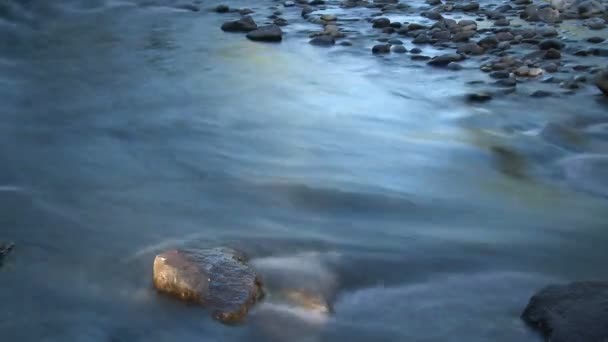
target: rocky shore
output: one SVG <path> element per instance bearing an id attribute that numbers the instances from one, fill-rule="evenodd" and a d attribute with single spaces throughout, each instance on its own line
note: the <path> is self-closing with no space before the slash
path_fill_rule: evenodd
<path id="1" fill-rule="evenodd" d="M 605 69 L 608 52 L 606 23 L 608 19 L 605 0 L 554 0 L 550 3 L 530 0 L 517 0 L 501 2 L 483 2 L 428 0 L 423 3 L 400 2 L 395 0 L 348 0 L 344 1 L 301 0 L 283 2 L 269 8 L 263 13 L 257 13 L 248 8 L 236 9 L 222 4 L 211 10 L 224 15 L 237 16 L 221 25 L 224 31 L 246 33 L 248 39 L 256 41 L 280 42 L 285 34 L 281 28 L 302 21 L 319 25 L 319 31 L 297 31 L 294 36 L 308 35 L 310 44 L 321 47 L 341 46 L 356 49 L 361 46 L 353 46 L 353 41 L 367 40 L 372 54 L 380 56 L 396 54 L 401 56 L 403 64 L 426 63 L 429 68 L 441 68 L 451 72 L 477 68 L 486 74 L 485 90 L 465 95 L 468 102 L 485 102 L 499 95 L 518 93 L 518 84 L 535 84 L 544 86 L 525 95 L 536 98 L 553 97 L 572 94 L 585 87 L 597 87 L 599 93 L 608 94 L 608 73 Z M 252 15 L 265 18 L 258 26 Z M 361 27 L 374 29 L 370 34 L 363 34 Z M 286 20 L 293 17 L 294 12 L 298 13 L 297 19 Z M 552 85 L 552 90 L 545 90 L 547 85 Z M 412 19 L 404 22 L 399 18 Z"/>

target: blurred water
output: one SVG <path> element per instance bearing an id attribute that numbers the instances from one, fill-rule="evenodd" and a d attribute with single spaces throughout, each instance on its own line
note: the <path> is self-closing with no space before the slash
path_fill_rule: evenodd
<path id="1" fill-rule="evenodd" d="M 217 29 L 227 17 L 205 11 L 191 12 L 171 8 L 172 2 L 75 1 L 56 2 L 2 2 L 0 96 L 3 106 L 0 116 L 0 239 L 15 240 L 17 248 L 0 271 L 0 334 L 6 341 L 406 341 L 538 341 L 517 318 L 532 293 L 549 282 L 606 277 L 608 204 L 603 196 L 572 187 L 560 174 L 562 160 L 573 153 L 542 141 L 537 134 L 547 121 L 605 116 L 605 103 L 593 100 L 586 89 L 577 97 L 562 99 L 497 99 L 485 108 L 463 104 L 464 82 L 483 77 L 473 70 L 455 74 L 413 66 L 394 57 L 378 58 L 369 55 L 370 40 L 357 42 L 353 48 L 317 49 L 307 44 L 302 23 L 286 27 L 288 38 L 279 45 L 255 44 Z M 151 266 L 155 251 L 192 242 L 245 248 L 260 269 L 304 282 L 315 281 L 333 294 L 335 313 L 329 317 L 305 319 L 294 309 L 269 300 L 254 311 L 245 326 L 227 327 L 212 321 L 204 311 L 157 295 L 151 287 Z M 500 152 L 499 145 L 521 151 L 523 161 Z M 233 3 L 263 11 L 271 2 Z M 506 171 L 514 165 L 525 169 L 523 178 Z"/>

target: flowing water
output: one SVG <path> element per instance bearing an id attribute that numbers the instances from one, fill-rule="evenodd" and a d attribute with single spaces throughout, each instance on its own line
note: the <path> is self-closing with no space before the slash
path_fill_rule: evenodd
<path id="1" fill-rule="evenodd" d="M 315 48 L 306 43 L 306 22 L 293 21 L 282 44 L 255 44 L 240 35 L 222 33 L 218 26 L 231 15 L 179 10 L 159 1 L 4 1 L 0 2 L 0 162 L 0 239 L 15 241 L 16 249 L 0 270 L 0 335 L 4 341 L 540 341 L 518 318 L 532 293 L 549 283 L 608 277 L 608 209 L 605 168 L 593 174 L 563 171 L 563 165 L 580 154 L 543 140 L 538 132 L 548 122 L 578 119 L 600 136 L 584 153 L 596 155 L 606 153 L 606 103 L 589 88 L 572 97 L 537 100 L 525 96 L 499 98 L 484 106 L 466 105 L 461 97 L 470 88 L 464 82 L 483 78 L 474 65 L 459 73 L 436 71 L 395 57 L 379 58 L 370 55 L 371 38 L 357 42 L 354 47 Z M 158 295 L 151 287 L 152 260 L 157 251 L 195 241 L 211 245 L 238 245 L 248 252 L 258 267 L 283 272 L 285 277 L 317 282 L 333 292 L 334 314 L 322 318 L 273 301 L 272 294 L 250 314 L 246 324 L 234 327 L 219 325 L 203 310 Z M 259 10 L 262 19 L 271 1 L 230 3 Z"/>

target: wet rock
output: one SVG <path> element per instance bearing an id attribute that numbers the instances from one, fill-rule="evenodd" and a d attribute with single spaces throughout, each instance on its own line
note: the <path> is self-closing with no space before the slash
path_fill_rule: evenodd
<path id="1" fill-rule="evenodd" d="M 434 57 L 428 63 L 429 65 L 439 67 L 447 66 L 449 64 L 453 62 L 458 62 L 463 60 L 464 59 L 463 55 L 450 53 L 451 54 L 446 54 Z"/>
<path id="2" fill-rule="evenodd" d="M 553 342 L 596 341 L 603 341 L 608 340 L 608 282 L 597 282 L 576 282 L 565 285 L 554 285 L 546 287 L 532 297 L 522 315 L 522 319 L 531 326 L 544 334 L 547 339 Z"/>
<path id="3" fill-rule="evenodd" d="M 221 5 L 216 6 L 214 10 L 215 12 L 220 13 L 228 13 L 230 11 L 230 7 L 229 6 L 224 4 L 219 4 Z"/>
<path id="4" fill-rule="evenodd" d="M 309 42 L 311 45 L 327 47 L 332 46 L 335 44 L 335 40 L 332 36 L 326 35 L 322 35 L 312 38 Z"/>
<path id="5" fill-rule="evenodd" d="M 511 46 L 510 42 L 505 41 L 498 43 L 497 49 L 503 50 L 507 50 L 511 48 Z"/>
<path id="6" fill-rule="evenodd" d="M 554 39 L 548 39 L 541 41 L 539 44 L 539 48 L 542 50 L 547 50 L 551 49 L 560 50 L 564 47 L 564 45 L 560 40 Z"/>
<path id="7" fill-rule="evenodd" d="M 469 2 L 471 3 L 464 4 L 458 7 L 461 10 L 467 12 L 471 12 L 479 10 L 480 6 L 479 3 L 473 2 Z"/>
<path id="8" fill-rule="evenodd" d="M 475 102 L 480 103 L 489 101 L 492 99 L 492 95 L 490 93 L 484 92 L 478 92 L 474 93 L 470 93 L 465 95 L 465 100 L 468 102 Z"/>
<path id="9" fill-rule="evenodd" d="M 495 48 L 499 43 L 498 39 L 494 36 L 490 35 L 479 40 L 477 44 L 484 49 L 488 49 Z"/>
<path id="10" fill-rule="evenodd" d="M 597 74 L 596 78 L 595 83 L 598 88 L 604 93 L 604 95 L 608 96 L 608 71 L 603 71 Z"/>
<path id="11" fill-rule="evenodd" d="M 544 69 L 546 72 L 553 73 L 557 72 L 559 70 L 559 66 L 557 64 L 553 63 L 549 63 L 544 66 Z"/>
<path id="12" fill-rule="evenodd" d="M 337 19 L 337 17 L 333 15 L 328 14 L 324 14 L 322 15 L 321 15 L 320 19 L 324 21 L 330 22 L 331 21 L 336 21 Z"/>
<path id="13" fill-rule="evenodd" d="M 239 10 L 239 14 L 243 16 L 248 15 L 253 13 L 255 12 L 251 9 L 247 8 L 244 8 Z"/>
<path id="14" fill-rule="evenodd" d="M 410 57 L 412 61 L 427 61 L 431 59 L 431 58 L 432 57 L 423 55 L 419 55 L 415 54 L 417 55 L 411 55 Z"/>
<path id="15" fill-rule="evenodd" d="M 410 51 L 411 54 L 418 54 L 422 53 L 422 50 L 420 48 L 414 47 L 416 48 L 412 48 Z"/>
<path id="16" fill-rule="evenodd" d="M 339 45 L 344 46 L 351 46 L 353 45 L 352 42 L 348 41 L 341 41 L 339 44 Z"/>
<path id="17" fill-rule="evenodd" d="M 403 45 L 403 42 L 401 40 L 394 38 L 393 39 L 389 39 L 387 42 L 392 45 Z"/>
<path id="18" fill-rule="evenodd" d="M 374 45 L 372 48 L 372 53 L 375 54 L 385 54 L 390 53 L 391 49 L 391 45 L 389 44 L 377 44 L 379 45 Z"/>
<path id="19" fill-rule="evenodd" d="M 505 88 L 509 88 L 516 87 L 517 83 L 518 82 L 514 79 L 512 78 L 508 78 L 506 79 L 500 79 L 494 83 L 495 86 Z"/>
<path id="20" fill-rule="evenodd" d="M 409 31 L 425 30 L 429 28 L 427 26 L 415 23 L 411 23 L 407 26 Z"/>
<path id="21" fill-rule="evenodd" d="M 555 23 L 560 21 L 560 12 L 557 10 L 550 7 L 545 7 L 538 9 L 537 14 L 540 20 L 547 23 Z"/>
<path id="22" fill-rule="evenodd" d="M 494 23 L 495 26 L 503 27 L 510 26 L 510 21 L 508 19 L 504 18 L 496 21 Z"/>
<path id="23" fill-rule="evenodd" d="M 506 79 L 510 78 L 510 73 L 507 71 L 494 71 L 489 74 L 490 77 L 496 79 Z"/>
<path id="24" fill-rule="evenodd" d="M 442 1 L 440 0 L 427 0 L 425 1 L 428 5 L 433 6 L 437 6 L 442 4 Z"/>
<path id="25" fill-rule="evenodd" d="M 557 30 L 553 27 L 541 27 L 536 30 L 536 31 L 538 35 L 545 37 L 553 37 L 558 36 L 558 34 Z"/>
<path id="26" fill-rule="evenodd" d="M 587 42 L 593 43 L 594 44 L 598 44 L 604 42 L 606 39 L 602 37 L 595 36 L 593 37 L 587 38 Z"/>
<path id="27" fill-rule="evenodd" d="M 390 21 L 388 18 L 380 17 L 382 18 L 377 18 L 372 21 L 373 25 L 373 28 L 383 28 L 390 27 L 391 22 Z"/>
<path id="28" fill-rule="evenodd" d="M 463 44 L 458 47 L 457 50 L 458 53 L 469 55 L 481 55 L 484 53 L 484 49 L 475 43 L 466 43 L 468 44 Z"/>
<path id="29" fill-rule="evenodd" d="M 222 30 L 228 32 L 249 32 L 257 29 L 258 27 L 257 25 L 251 16 L 245 16 L 240 19 L 235 21 L 225 22 L 221 27 Z"/>
<path id="30" fill-rule="evenodd" d="M 540 21 L 540 18 L 538 14 L 538 7 L 535 5 L 530 5 L 525 8 L 525 9 L 520 15 L 521 18 L 532 22 Z"/>
<path id="31" fill-rule="evenodd" d="M 393 45 L 391 49 L 392 52 L 397 53 L 406 53 L 407 51 L 407 49 L 402 45 Z"/>
<path id="32" fill-rule="evenodd" d="M 284 26 L 288 25 L 288 21 L 286 19 L 282 18 L 276 18 L 273 22 L 274 25 L 280 26 Z"/>
<path id="33" fill-rule="evenodd" d="M 474 36 L 475 35 L 475 31 L 463 31 L 457 33 L 452 36 L 452 41 L 455 42 L 468 42 L 470 38 Z"/>
<path id="34" fill-rule="evenodd" d="M 315 11 L 315 9 L 313 7 L 309 6 L 305 6 L 302 8 L 301 15 L 304 18 L 308 18 L 311 13 Z"/>
<path id="35" fill-rule="evenodd" d="M 542 90 L 536 90 L 530 94 L 530 97 L 537 98 L 544 98 L 549 97 L 553 95 L 551 92 Z"/>
<path id="36" fill-rule="evenodd" d="M 463 69 L 463 66 L 460 64 L 456 62 L 452 62 L 447 65 L 447 69 L 453 71 L 458 71 Z"/>
<path id="37" fill-rule="evenodd" d="M 589 29 L 594 30 L 601 30 L 605 28 L 606 28 L 606 23 L 603 19 L 599 18 L 594 18 L 592 19 L 586 20 L 584 23 Z"/>
<path id="38" fill-rule="evenodd" d="M 402 23 L 398 22 L 391 22 L 390 25 L 390 27 L 397 30 L 401 28 L 403 26 Z"/>
<path id="39" fill-rule="evenodd" d="M 262 298 L 263 294 L 261 282 L 258 276 L 247 264 L 243 255 L 234 250 L 226 248 L 215 248 L 195 250 L 191 249 L 183 250 L 171 250 L 157 255 L 154 261 L 153 274 L 153 283 L 157 290 L 185 301 L 205 306 L 212 310 L 213 317 L 224 323 L 235 323 L 241 321 L 247 313 L 250 307 Z"/>
<path id="40" fill-rule="evenodd" d="M 324 0 L 313 0 L 308 3 L 308 4 L 312 6 L 318 6 L 326 4 Z"/>
<path id="41" fill-rule="evenodd" d="M 283 33 L 280 27 L 276 25 L 268 25 L 266 26 L 262 26 L 255 30 L 248 33 L 247 38 L 253 41 L 268 42 L 281 42 Z"/>
<path id="42" fill-rule="evenodd" d="M 509 32 L 500 32 L 495 35 L 496 39 L 500 42 L 508 41 L 512 41 L 514 38 L 513 34 Z"/>
<path id="43" fill-rule="evenodd" d="M 14 244 L 11 242 L 0 242 L 0 265 L 1 265 L 4 259 L 11 251 L 14 247 Z"/>
<path id="44" fill-rule="evenodd" d="M 560 59 L 561 57 L 561 52 L 557 50 L 552 48 L 548 50 L 547 50 L 544 56 L 545 59 Z"/>
<path id="45" fill-rule="evenodd" d="M 421 13 L 421 15 L 428 18 L 428 19 L 435 20 L 441 20 L 443 19 L 443 15 L 442 17 L 441 13 L 434 11 L 427 11 L 429 12 L 425 12 Z"/>
<path id="46" fill-rule="evenodd" d="M 448 31 L 436 31 L 432 33 L 432 38 L 435 39 L 439 41 L 449 41 L 451 38 L 451 33 Z"/>
<path id="47" fill-rule="evenodd" d="M 431 39 L 424 33 L 417 35 L 412 41 L 413 44 L 427 44 L 431 42 Z"/>

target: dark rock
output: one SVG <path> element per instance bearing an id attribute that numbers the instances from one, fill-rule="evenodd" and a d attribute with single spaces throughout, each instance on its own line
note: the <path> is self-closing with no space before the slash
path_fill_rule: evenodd
<path id="1" fill-rule="evenodd" d="M 475 43 L 466 43 L 468 44 L 463 44 L 458 47 L 457 50 L 458 53 L 469 55 L 481 55 L 484 53 L 484 49 Z"/>
<path id="2" fill-rule="evenodd" d="M 325 3 L 325 1 L 323 0 L 313 0 L 309 2 L 309 5 L 313 6 L 317 6 L 324 5 Z"/>
<path id="3" fill-rule="evenodd" d="M 452 62 L 447 65 L 447 69 L 453 71 L 458 71 L 463 69 L 463 66 L 460 64 L 456 62 Z"/>
<path id="4" fill-rule="evenodd" d="M 11 251 L 14 247 L 14 244 L 10 242 L 6 243 L 0 242 L 0 264 L 1 266 L 4 259 Z"/>
<path id="5" fill-rule="evenodd" d="M 442 2 L 441 0 L 427 0 L 425 1 L 428 5 L 433 6 L 437 6 L 443 3 Z"/>
<path id="6" fill-rule="evenodd" d="M 411 60 L 416 61 L 427 61 L 431 59 L 431 57 L 423 55 L 412 55 L 410 56 Z"/>
<path id="7" fill-rule="evenodd" d="M 483 38 L 477 43 L 477 44 L 484 49 L 486 49 L 495 48 L 499 43 L 498 39 L 494 36 L 488 36 Z"/>
<path id="8" fill-rule="evenodd" d="M 403 45 L 403 42 L 401 40 L 394 38 L 393 39 L 389 39 L 387 42 L 392 45 Z"/>
<path id="9" fill-rule="evenodd" d="M 247 38 L 253 41 L 272 42 L 281 42 L 283 33 L 279 26 L 275 25 L 268 25 L 266 26 L 262 26 L 255 30 L 248 33 Z"/>
<path id="10" fill-rule="evenodd" d="M 510 21 L 508 19 L 504 18 L 502 19 L 500 19 L 494 22 L 494 25 L 497 26 L 501 27 L 510 26 Z"/>
<path id="11" fill-rule="evenodd" d="M 414 44 L 427 44 L 431 41 L 429 37 L 426 34 L 422 33 L 424 34 L 420 34 L 415 37 L 412 42 Z"/>
<path id="12" fill-rule="evenodd" d="M 414 49 L 413 47 L 410 51 L 411 54 L 419 54 L 423 51 L 419 48 L 415 47 Z"/>
<path id="13" fill-rule="evenodd" d="M 428 63 L 429 65 L 439 67 L 447 66 L 449 64 L 453 62 L 458 62 L 463 60 L 464 58 L 462 55 L 458 54 L 446 54 L 438 56 L 437 56 L 431 59 Z"/>
<path id="14" fill-rule="evenodd" d="M 429 11 L 427 12 L 423 12 L 421 15 L 426 17 L 432 20 L 442 20 L 443 18 L 443 17 L 439 12 L 433 11 Z"/>
<path id="15" fill-rule="evenodd" d="M 351 46 L 353 45 L 352 42 L 348 41 L 341 41 L 339 44 L 339 45 L 344 46 Z"/>
<path id="16" fill-rule="evenodd" d="M 510 77 L 510 73 L 506 71 L 494 71 L 489 74 L 490 77 L 496 79 L 507 79 Z"/>
<path id="17" fill-rule="evenodd" d="M 398 22 L 391 22 L 390 25 L 390 27 L 397 30 L 401 28 L 403 26 L 402 23 Z"/>
<path id="18" fill-rule="evenodd" d="M 191 4 L 182 4 L 177 6 L 176 7 L 176 8 L 181 9 L 188 10 L 193 12 L 197 12 L 201 10 L 200 9 L 197 5 Z"/>
<path id="19" fill-rule="evenodd" d="M 553 37 L 558 36 L 558 34 L 557 30 L 553 27 L 541 27 L 536 30 L 536 31 L 538 35 L 545 37 Z"/>
<path id="20" fill-rule="evenodd" d="M 601 73 L 600 71 L 596 77 L 595 83 L 598 88 L 604 93 L 604 95 L 608 96 L 608 71 L 602 71 Z"/>
<path id="21" fill-rule="evenodd" d="M 214 10 L 215 12 L 220 13 L 226 13 L 230 11 L 230 7 L 224 4 L 219 4 L 221 5 L 216 6 Z"/>
<path id="22" fill-rule="evenodd" d="M 560 21 L 560 12 L 557 10 L 550 7 L 545 7 L 538 9 L 537 14 L 541 21 L 548 23 L 555 23 Z"/>
<path id="23" fill-rule="evenodd" d="M 594 44 L 598 44 L 604 42 L 606 38 L 595 36 L 587 39 L 587 41 Z"/>
<path id="24" fill-rule="evenodd" d="M 537 98 L 542 98 L 549 97 L 553 95 L 553 93 L 547 91 L 541 90 L 536 90 L 530 94 L 530 97 Z"/>
<path id="25" fill-rule="evenodd" d="M 548 39 L 541 41 L 539 44 L 539 48 L 542 50 L 547 50 L 551 49 L 560 50 L 564 47 L 564 45 L 560 40 L 554 39 Z"/>
<path id="26" fill-rule="evenodd" d="M 228 32 L 249 32 L 257 29 L 258 27 L 257 25 L 251 16 L 245 16 L 240 19 L 235 21 L 225 22 L 221 27 L 222 30 Z"/>
<path id="27" fill-rule="evenodd" d="M 375 54 L 385 54 L 390 53 L 391 47 L 391 45 L 389 44 L 377 44 L 379 45 L 374 45 L 372 48 L 372 53 Z"/>
<path id="28" fill-rule="evenodd" d="M 315 37 L 313 39 L 309 41 L 310 45 L 329 47 L 327 46 L 332 46 L 335 44 L 335 40 L 332 36 L 326 35 L 323 35 Z"/>
<path id="29" fill-rule="evenodd" d="M 288 25 L 288 21 L 286 19 L 282 18 L 276 18 L 273 22 L 274 25 L 280 26 L 284 26 Z"/>
<path id="30" fill-rule="evenodd" d="M 239 14 L 243 16 L 248 15 L 254 13 L 254 11 L 248 8 L 244 8 L 239 10 Z"/>
<path id="31" fill-rule="evenodd" d="M 427 26 L 415 23 L 410 23 L 408 26 L 408 30 L 410 31 L 425 30 L 429 28 Z"/>
<path id="32" fill-rule="evenodd" d="M 459 9 L 466 12 L 470 12 L 479 10 L 480 6 L 479 3 L 474 2 L 470 2 L 472 3 L 469 3 L 459 6 Z"/>
<path id="33" fill-rule="evenodd" d="M 544 66 L 545 71 L 550 73 L 554 73 L 558 71 L 559 70 L 559 66 L 557 64 L 553 63 L 549 63 Z"/>
<path id="34" fill-rule="evenodd" d="M 508 41 L 512 41 L 514 38 L 513 34 L 509 32 L 498 32 L 495 37 L 500 42 Z"/>
<path id="35" fill-rule="evenodd" d="M 522 319 L 532 327 L 541 331 L 547 339 L 553 342 L 580 342 L 603 341 L 608 340 L 608 282 L 576 282 L 565 285 L 553 285 L 545 288 L 533 296 L 522 314 Z"/>
<path id="36" fill-rule="evenodd" d="M 475 35 L 475 31 L 463 31 L 457 33 L 452 36 L 452 41 L 455 42 L 468 42 L 470 38 L 474 36 Z"/>
<path id="37" fill-rule="evenodd" d="M 465 100 L 468 102 L 476 102 L 478 103 L 490 101 L 492 99 L 492 95 L 490 93 L 482 92 L 479 92 L 475 93 L 470 93 L 465 95 Z"/>
<path id="38" fill-rule="evenodd" d="M 389 19 L 388 18 L 380 17 L 382 18 L 377 18 L 372 21 L 373 25 L 373 28 L 382 28 L 389 27 L 391 23 Z"/>
<path id="39" fill-rule="evenodd" d="M 514 87 L 517 85 L 517 81 L 516 80 L 511 78 L 506 78 L 508 79 L 500 79 L 493 84 L 499 87 L 505 87 L 509 88 Z"/>
<path id="40" fill-rule="evenodd" d="M 592 19 L 587 20 L 583 23 L 590 29 L 593 30 L 601 30 L 605 28 L 606 28 L 606 24 L 604 20 L 600 18 L 594 18 Z"/>
<path id="41" fill-rule="evenodd" d="M 513 9 L 513 7 L 511 5 L 507 4 L 499 6 L 496 9 L 497 12 L 504 13 L 509 11 Z"/>
<path id="42" fill-rule="evenodd" d="M 394 28 L 389 26 L 390 27 L 386 27 L 382 29 L 382 32 L 386 34 L 392 34 L 396 31 L 395 30 Z"/>
<path id="43" fill-rule="evenodd" d="M 507 50 L 511 48 L 511 44 L 509 42 L 505 41 L 503 41 L 498 44 L 497 48 L 501 50 Z"/>
<path id="44" fill-rule="evenodd" d="M 406 53 L 407 51 L 407 49 L 402 45 L 393 45 L 391 49 L 393 53 Z"/>
<path id="45" fill-rule="evenodd" d="M 560 59 L 561 57 L 561 53 L 557 50 L 552 48 L 548 50 L 547 50 L 544 57 L 546 59 Z"/>
<path id="46" fill-rule="evenodd" d="M 432 38 L 441 41 L 449 41 L 451 38 L 451 33 L 448 31 L 434 31 L 436 32 L 432 32 Z"/>
<path id="47" fill-rule="evenodd" d="M 258 276 L 247 264 L 244 257 L 236 251 L 226 248 L 213 248 L 215 249 L 187 250 L 172 250 L 157 255 L 154 261 L 153 274 L 153 283 L 157 290 L 185 301 L 205 306 L 212 310 L 213 317 L 224 323 L 235 323 L 241 321 L 247 313 L 250 307 L 263 297 L 262 285 Z"/>

